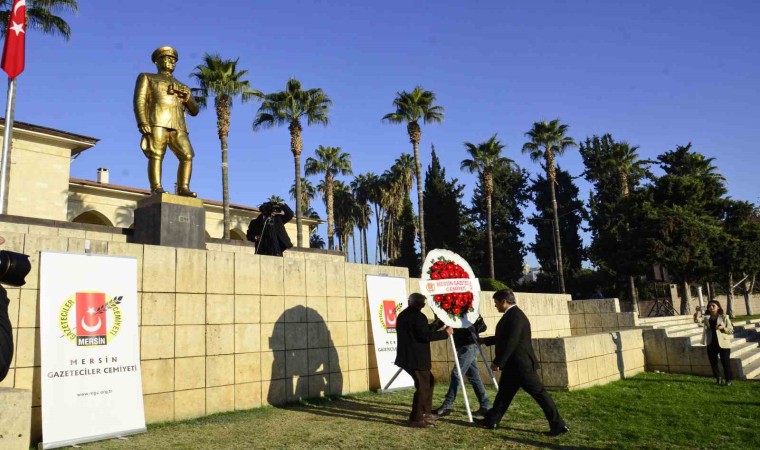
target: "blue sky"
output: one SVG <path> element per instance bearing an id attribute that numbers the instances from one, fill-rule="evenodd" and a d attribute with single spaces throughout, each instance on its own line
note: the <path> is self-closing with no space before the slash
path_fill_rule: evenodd
<path id="1" fill-rule="evenodd" d="M 172 45 L 180 52 L 175 77 L 193 87 L 189 74 L 207 51 L 239 60 L 253 88 L 266 92 L 282 90 L 288 77 L 297 77 L 306 88 L 320 87 L 333 99 L 329 126 L 304 128 L 304 161 L 318 145 L 338 146 L 351 154 L 355 173 L 384 172 L 402 152 L 412 152 L 404 126 L 382 124 L 396 92 L 419 86 L 434 91 L 447 116 L 442 124 L 423 126 L 421 149 L 424 168 L 429 164 L 432 143 L 448 173 L 467 185 L 467 203 L 476 179 L 459 171 L 466 141 L 480 143 L 496 133 L 506 145 L 504 154 L 534 174 L 541 169 L 519 152 L 533 121 L 560 117 L 576 140 L 605 132 L 640 147 L 641 158 L 650 158 L 691 141 L 695 150 L 710 156 L 728 181 L 729 196 L 758 203 L 760 192 L 755 174 L 759 166 L 760 68 L 760 5 L 750 1 L 542 1 L 383 1 L 214 2 L 193 0 L 127 1 L 80 2 L 79 15 L 64 15 L 73 30 L 70 42 L 33 31 L 28 35 L 26 71 L 19 77 L 16 120 L 96 137 L 101 142 L 72 163 L 72 176 L 94 180 L 97 167 L 109 167 L 112 183 L 147 188 L 146 166 L 132 110 L 133 86 L 138 73 L 155 71 L 149 55 L 157 46 Z M 273 193 L 286 198 L 294 176 L 287 128 L 251 132 L 258 103 L 236 103 L 233 108 L 229 151 L 231 202 L 256 206 Z M 213 107 L 188 120 L 190 135 L 196 154 L 192 186 L 202 197 L 221 201 L 220 153 Z M 558 159 L 560 166 L 579 176 L 582 170 L 581 157 L 573 149 Z M 164 185 L 172 187 L 177 160 L 169 153 L 164 164 Z M 578 179 L 584 199 L 591 187 Z M 533 240 L 533 229 L 526 226 L 526 241 Z M 314 206 L 324 217 L 324 208 L 319 200 Z"/>

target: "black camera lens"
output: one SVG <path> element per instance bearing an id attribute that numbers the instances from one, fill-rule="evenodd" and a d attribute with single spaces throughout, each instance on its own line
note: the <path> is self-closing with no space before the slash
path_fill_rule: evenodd
<path id="1" fill-rule="evenodd" d="M 27 255 L 10 251 L 0 251 L 0 283 L 18 287 L 25 285 L 25 278 L 31 270 L 31 264 Z"/>

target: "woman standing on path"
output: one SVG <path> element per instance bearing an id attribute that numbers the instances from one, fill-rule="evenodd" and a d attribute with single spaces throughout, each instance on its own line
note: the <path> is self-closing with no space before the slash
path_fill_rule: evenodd
<path id="1" fill-rule="evenodd" d="M 703 333 L 701 343 L 706 346 L 707 353 L 713 374 L 718 384 L 732 385 L 733 376 L 730 364 L 730 359 L 731 337 L 734 331 L 730 318 L 724 313 L 719 302 L 713 299 L 709 301 L 706 308 L 708 313 L 703 316 L 701 307 L 697 307 L 693 317 L 696 323 L 701 323 L 703 329 Z M 718 358 L 720 358 L 725 379 L 721 378 L 718 366 Z"/>

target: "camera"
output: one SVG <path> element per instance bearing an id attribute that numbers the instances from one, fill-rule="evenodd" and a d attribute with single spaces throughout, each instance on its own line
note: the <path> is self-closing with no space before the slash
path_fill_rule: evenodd
<path id="1" fill-rule="evenodd" d="M 2 250 L 0 252 L 0 283 L 6 284 L 15 287 L 19 287 L 25 285 L 25 278 L 31 269 L 31 264 L 29 260 L 29 256 L 25 254 Z"/>

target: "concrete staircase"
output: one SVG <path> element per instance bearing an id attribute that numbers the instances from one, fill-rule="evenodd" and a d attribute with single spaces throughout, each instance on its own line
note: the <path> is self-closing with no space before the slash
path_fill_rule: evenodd
<path id="1" fill-rule="evenodd" d="M 692 316 L 671 316 L 639 319 L 639 326 L 645 329 L 645 353 L 648 357 L 648 369 L 679 373 L 691 373 L 710 376 L 709 365 L 705 366 L 707 360 L 704 345 L 700 344 L 702 329 L 693 322 Z M 760 380 L 760 319 L 734 322 L 735 331 L 733 335 L 731 357 L 735 378 Z M 646 350 L 649 342 L 650 351 Z"/>

